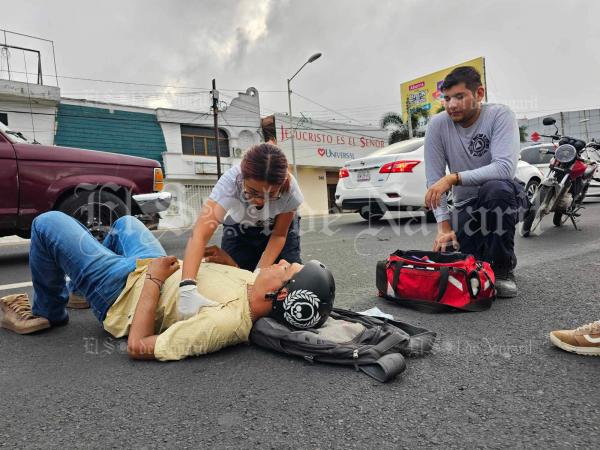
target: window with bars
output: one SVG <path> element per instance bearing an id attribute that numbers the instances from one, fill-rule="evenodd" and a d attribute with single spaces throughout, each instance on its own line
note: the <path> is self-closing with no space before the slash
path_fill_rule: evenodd
<path id="1" fill-rule="evenodd" d="M 181 126 L 183 154 L 195 156 L 216 156 L 216 143 L 213 128 L 193 126 Z M 228 137 L 224 130 L 219 129 L 219 152 L 221 157 L 229 157 L 230 153 Z"/>

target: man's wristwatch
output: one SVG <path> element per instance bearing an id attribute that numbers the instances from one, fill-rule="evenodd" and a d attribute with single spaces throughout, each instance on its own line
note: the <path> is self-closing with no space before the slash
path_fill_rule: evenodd
<path id="1" fill-rule="evenodd" d="M 192 279 L 185 279 L 180 282 L 179 287 L 183 287 L 185 286 L 192 285 L 196 286 L 197 284 L 196 280 Z"/>

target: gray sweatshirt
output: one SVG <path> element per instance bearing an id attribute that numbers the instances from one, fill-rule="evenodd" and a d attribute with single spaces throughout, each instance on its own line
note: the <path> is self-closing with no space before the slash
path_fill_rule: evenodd
<path id="1" fill-rule="evenodd" d="M 481 185 L 489 180 L 514 179 L 516 170 L 520 145 L 519 132 L 515 115 L 507 106 L 499 104 L 482 104 L 479 119 L 471 126 L 466 128 L 454 123 L 446 112 L 439 113 L 432 118 L 427 127 L 424 151 L 426 176 L 428 188 L 446 175 L 446 165 L 450 172 L 459 172 L 462 185 L 453 187 L 454 205 L 459 206 L 477 195 Z M 434 211 L 437 222 L 449 220 L 450 216 L 444 194 L 440 207 Z"/>

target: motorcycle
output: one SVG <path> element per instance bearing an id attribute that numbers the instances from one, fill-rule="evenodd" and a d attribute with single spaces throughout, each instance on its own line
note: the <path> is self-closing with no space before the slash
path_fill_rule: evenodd
<path id="1" fill-rule="evenodd" d="M 593 139 L 588 143 L 581 140 L 559 135 L 559 131 L 554 118 L 548 117 L 543 119 L 543 125 L 548 126 L 554 125 L 556 130 L 555 135 L 540 135 L 552 139 L 552 142 L 558 141 L 558 147 L 553 151 L 540 151 L 554 156 L 550 162 L 549 173 L 541 183 L 531 201 L 530 207 L 524 215 L 521 233 L 523 237 L 528 237 L 540 224 L 545 215 L 553 213 L 553 224 L 558 227 L 570 219 L 577 231 L 577 218 L 581 216 L 580 211 L 585 208 L 582 204 L 592 179 L 598 181 L 594 176 L 598 166 L 597 160 L 590 159 L 591 155 L 597 156 L 600 149 L 600 143 Z"/>

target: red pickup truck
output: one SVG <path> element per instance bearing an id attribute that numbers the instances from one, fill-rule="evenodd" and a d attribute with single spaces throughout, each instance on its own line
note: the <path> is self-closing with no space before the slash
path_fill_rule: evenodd
<path id="1" fill-rule="evenodd" d="M 0 123 L 0 236 L 14 235 L 29 238 L 31 223 L 37 215 L 50 210 L 62 211 L 74 217 L 84 224 L 97 238 L 101 239 L 111 223 L 119 217 L 128 214 L 149 217 L 157 217 L 159 212 L 168 208 L 172 197 L 168 192 L 161 192 L 163 185 L 163 174 L 159 163 L 155 160 L 104 152 L 38 144 L 30 142 L 26 137 Z"/>

